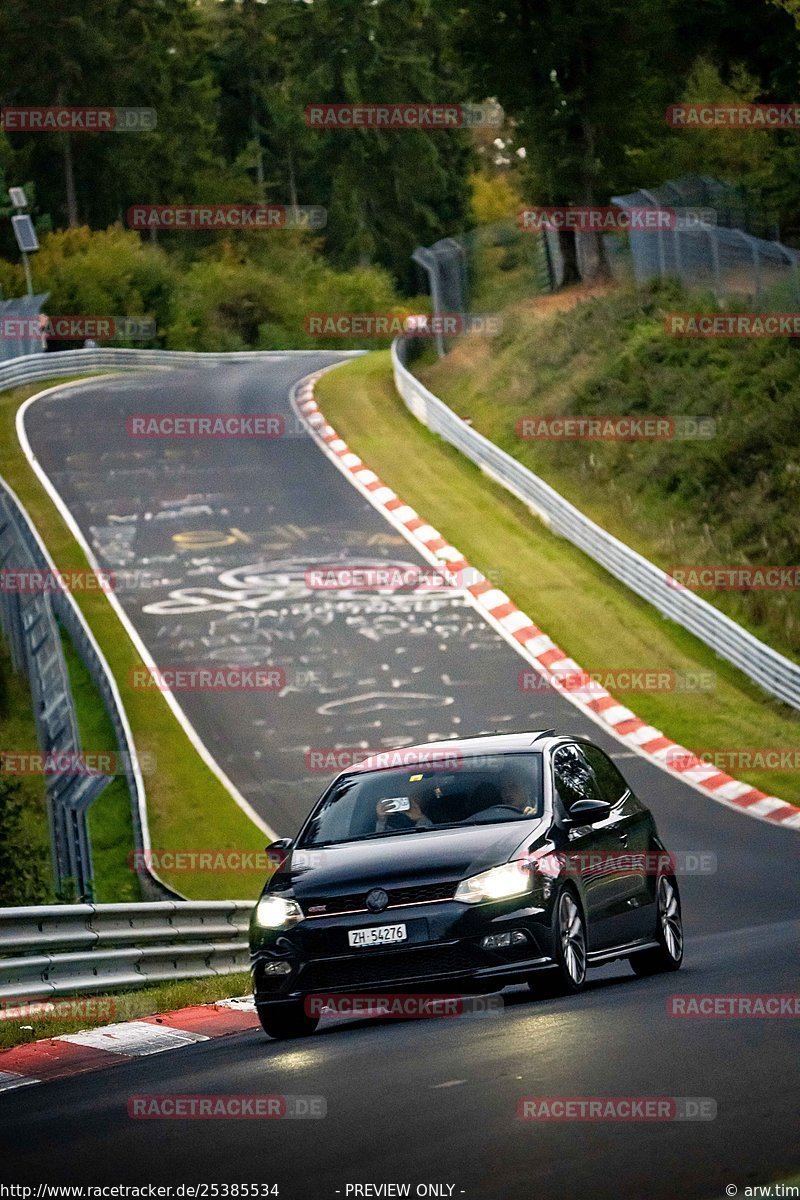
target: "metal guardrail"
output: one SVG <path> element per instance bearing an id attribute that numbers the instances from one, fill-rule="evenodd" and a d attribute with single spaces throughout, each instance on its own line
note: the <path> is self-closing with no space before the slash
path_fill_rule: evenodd
<path id="1" fill-rule="evenodd" d="M 14 667 L 24 672 L 30 681 L 40 749 L 53 753 L 80 753 L 81 744 L 58 627 L 63 627 L 93 680 L 114 729 L 119 759 L 126 775 L 131 802 L 134 848 L 146 854 L 150 847 L 144 785 L 140 764 L 116 682 L 72 594 L 62 589 L 23 595 L 0 589 L 0 623 L 8 638 Z M 86 816 L 89 806 L 109 781 L 106 777 L 52 774 L 47 777 L 53 873 L 57 889 L 62 893 L 70 885 L 81 899 L 91 899 L 92 863 Z M 0 569 L 30 569 L 55 572 L 56 567 L 16 495 L 0 476 Z M 143 893 L 148 899 L 183 898 L 149 871 L 139 875 Z"/>
<path id="2" fill-rule="evenodd" d="M 397 338 L 391 347 L 395 386 L 407 407 L 420 422 L 448 442 L 537 513 L 552 530 L 574 544 L 662 614 L 688 630 L 768 692 L 795 708 L 800 710 L 800 665 L 778 653 L 695 593 L 677 587 L 668 574 L 594 523 L 536 474 L 461 420 L 453 411 L 416 379 L 406 366 L 407 340 Z"/>
<path id="3" fill-rule="evenodd" d="M 64 756 L 67 760 L 80 761 L 81 747 L 76 715 L 52 595 L 42 591 L 9 591 L 0 588 L 0 624 L 8 637 L 14 667 L 25 674 L 30 684 L 39 746 L 47 755 Z M 46 774 L 53 875 L 57 893 L 64 896 L 70 886 L 78 897 L 91 900 L 93 872 L 86 811 L 111 780 L 105 775 L 71 772 Z M 26 524 L 13 496 L 5 490 L 0 479 L 0 569 L 30 573 L 48 567 L 42 556 L 26 543 L 20 529 Z"/>
<path id="4" fill-rule="evenodd" d="M 325 352 L 317 350 L 297 351 L 258 351 L 212 352 L 173 351 L 142 349 L 94 348 L 33 354 L 0 365 L 0 390 L 61 376 L 105 370 L 214 367 L 239 362 L 262 362 L 277 358 L 316 355 Z M 361 355 L 363 351 L 339 351 L 340 357 Z"/>
<path id="5" fill-rule="evenodd" d="M 164 981 L 224 975 L 249 968 L 248 927 L 254 901 L 182 901 L 149 903 L 96 905 L 88 904 L 42 906 L 0 909 L 0 1001 L 33 1000 L 133 988 Z"/>

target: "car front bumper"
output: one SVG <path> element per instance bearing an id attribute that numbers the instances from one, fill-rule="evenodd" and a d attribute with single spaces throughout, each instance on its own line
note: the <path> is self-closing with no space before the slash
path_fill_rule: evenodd
<path id="1" fill-rule="evenodd" d="M 295 1002 L 313 994 L 371 993 L 389 990 L 404 992 L 416 989 L 436 993 L 462 990 L 497 990 L 506 982 L 554 965 L 550 907 L 529 894 L 521 898 L 472 906 L 448 901 L 389 909 L 378 915 L 362 913 L 303 920 L 288 931 L 253 930 L 251 970 L 256 1004 Z M 358 949 L 349 948 L 347 934 L 350 930 L 397 923 L 406 924 L 408 940 L 395 946 Z M 514 931 L 524 933 L 524 941 L 504 948 L 486 948 L 482 943 L 486 937 Z M 268 963 L 287 963 L 289 974 L 271 975 L 264 973 Z"/>

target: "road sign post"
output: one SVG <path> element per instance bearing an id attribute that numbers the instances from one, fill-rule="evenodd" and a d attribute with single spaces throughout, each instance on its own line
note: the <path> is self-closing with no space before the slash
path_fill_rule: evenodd
<path id="1" fill-rule="evenodd" d="M 38 250 L 39 246 L 38 240 L 31 217 L 27 214 L 18 213 L 11 218 L 14 235 L 21 253 L 27 288 L 27 294 L 32 297 L 33 293 L 32 280 L 28 255 Z M 24 189 L 16 187 L 11 187 L 8 193 L 13 206 L 18 209 L 27 208 L 27 199 Z"/>

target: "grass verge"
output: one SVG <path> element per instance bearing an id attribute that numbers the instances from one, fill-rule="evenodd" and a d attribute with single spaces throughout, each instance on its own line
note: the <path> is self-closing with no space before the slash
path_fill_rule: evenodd
<path id="1" fill-rule="evenodd" d="M 622 287 L 591 295 L 582 287 L 505 307 L 500 337 L 459 339 L 445 359 L 419 367 L 418 374 L 427 387 L 489 439 L 535 472 L 598 524 L 668 572 L 678 566 L 736 564 L 796 566 L 800 555 L 800 389 L 794 339 L 782 337 L 683 338 L 667 335 L 666 314 L 716 310 L 707 294 L 688 294 L 673 283 L 645 288 Z M 702 597 L 790 658 L 800 656 L 800 603 L 797 590 L 705 590 Z M 634 440 L 543 437 L 526 418 L 601 417 L 663 417 L 681 424 L 676 436 Z M 692 421 L 706 436 L 681 436 Z M 708 418 L 712 419 L 702 431 L 695 424 Z"/>
<path id="2" fill-rule="evenodd" d="M 0 906 L 44 904 L 54 900 L 50 852 L 45 782 L 43 776 L 22 775 L 18 776 L 0 776 Z M 0 750 L 27 751 L 38 749 L 37 732 L 33 714 L 31 694 L 25 677 L 12 671 L 8 648 L 0 635 Z"/>
<path id="3" fill-rule="evenodd" d="M 498 585 L 585 670 L 598 671 L 627 668 L 693 673 L 712 672 L 715 686 L 710 692 L 644 691 L 617 694 L 640 716 L 691 750 L 796 746 L 800 720 L 791 710 L 770 698 L 686 631 L 665 619 L 572 545 L 551 533 L 530 511 L 460 454 L 414 420 L 394 390 L 389 352 L 380 352 L 352 361 L 321 378 L 316 391 L 324 414 L 357 454 L 478 568 L 498 581 Z M 733 771 L 729 773 L 791 803 L 800 804 L 800 778 L 790 771 Z M 508 688 L 515 693 L 521 661 L 510 670 Z"/>
<path id="4" fill-rule="evenodd" d="M 121 628 L 117 616 L 102 592 L 75 592 L 75 597 L 116 678 L 139 753 L 151 755 L 156 767 L 145 779 L 152 846 L 162 851 L 215 850 L 263 851 L 265 838 L 195 751 L 161 693 L 133 690 L 128 683 L 132 669 L 143 665 L 135 648 Z M 68 381 L 56 380 L 0 393 L 0 445 L 3 449 L 3 475 L 23 503 L 60 571 L 85 571 L 90 569 L 83 552 L 30 467 L 16 439 L 15 416 L 24 399 L 47 387 Z M 162 876 L 173 888 L 195 899 L 241 899 L 254 897 L 261 881 L 232 872 L 163 872 Z"/>
<path id="5" fill-rule="evenodd" d="M 251 993 L 250 977 L 246 971 L 203 979 L 168 982 L 139 989 L 89 998 L 56 998 L 54 1011 L 14 1017 L 0 1015 L 0 1050 L 42 1039 L 138 1018 L 185 1007 Z M 59 1015 L 71 1005 L 78 1006 L 72 1016 Z M 3 1004 L 6 1011 L 13 1011 L 14 1000 Z"/>

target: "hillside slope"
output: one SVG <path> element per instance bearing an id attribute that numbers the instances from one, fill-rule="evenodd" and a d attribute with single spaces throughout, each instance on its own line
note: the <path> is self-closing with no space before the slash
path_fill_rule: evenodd
<path id="1" fill-rule="evenodd" d="M 487 436 L 530 467 L 605 528 L 663 567 L 730 564 L 795 565 L 800 561 L 800 353 L 792 339 L 678 339 L 665 335 L 665 313 L 695 311 L 707 306 L 671 287 L 643 291 L 619 290 L 577 296 L 578 304 L 528 301 L 504 312 L 504 330 L 498 338 L 465 338 L 443 361 L 418 367 L 418 373 L 430 389 Z M 522 417 L 607 416 L 712 417 L 716 423 L 713 437 L 696 440 L 530 440 L 516 432 Z M 705 591 L 704 597 L 783 652 L 795 657 L 800 653 L 800 598 L 797 591 Z"/>

